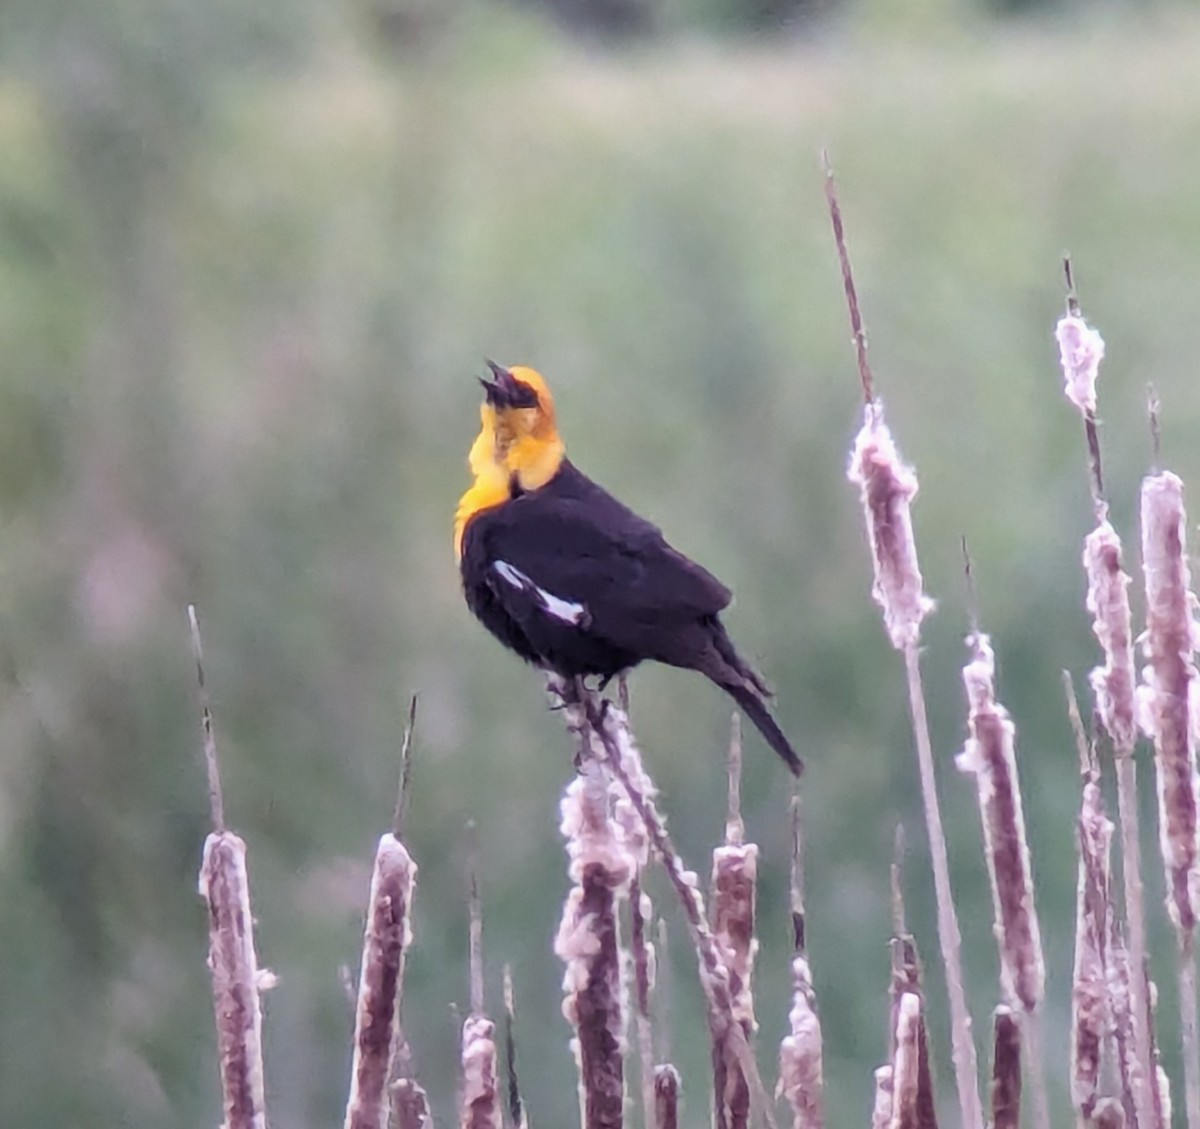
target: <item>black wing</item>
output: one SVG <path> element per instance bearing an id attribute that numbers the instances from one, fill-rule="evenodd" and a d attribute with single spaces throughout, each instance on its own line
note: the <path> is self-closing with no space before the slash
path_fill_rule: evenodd
<path id="1" fill-rule="evenodd" d="M 661 652 L 665 638 L 720 611 L 730 603 L 730 591 L 704 569 L 671 547 L 655 526 L 641 518 L 566 463 L 549 485 L 478 516 L 468 528 L 474 556 L 486 565 L 486 580 L 497 602 L 518 623 L 544 658 L 559 669 L 616 669 Z M 600 662 L 605 648 L 615 653 L 609 662 Z"/>

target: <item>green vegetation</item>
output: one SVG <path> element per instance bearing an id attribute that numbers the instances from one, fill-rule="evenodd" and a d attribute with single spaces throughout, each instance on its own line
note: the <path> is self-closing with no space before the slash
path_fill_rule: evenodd
<path id="1" fill-rule="evenodd" d="M 337 967 L 357 961 L 371 853 L 388 820 L 407 693 L 423 695 L 409 841 L 421 869 L 406 1008 L 421 1077 L 444 1112 L 455 1086 L 453 1001 L 466 1001 L 466 918 L 459 841 L 468 815 L 480 825 L 490 993 L 509 959 L 522 1005 L 526 1093 L 537 1125 L 570 1125 L 576 1102 L 550 945 L 567 879 L 555 819 L 572 751 L 534 676 L 488 639 L 462 606 L 448 532 L 475 427 L 482 356 L 536 364 L 553 381 L 572 458 L 738 591 L 730 630 L 778 687 L 780 718 L 807 762 L 809 941 L 824 1025 L 830 1125 L 864 1124 L 885 1035 L 887 869 L 896 819 L 911 829 L 909 915 L 925 948 L 943 1091 L 952 1078 L 902 674 L 879 626 L 857 501 L 843 474 L 858 412 L 856 377 L 815 154 L 833 152 L 879 381 L 898 440 L 923 481 L 915 512 L 928 589 L 942 605 L 925 630 L 930 708 L 977 1028 L 994 1001 L 995 954 L 973 788 L 950 765 L 964 735 L 962 533 L 970 540 L 1004 700 L 1015 715 L 1048 967 L 1051 1099 L 1063 1104 L 1078 773 L 1057 672 L 1094 664 L 1078 556 L 1090 519 L 1080 424 L 1061 397 L 1052 326 L 1063 305 L 1059 258 L 1069 248 L 1088 316 L 1106 335 L 1103 441 L 1115 523 L 1132 546 L 1137 480 L 1149 460 L 1143 389 L 1153 379 L 1163 399 L 1166 461 L 1200 486 L 1197 283 L 1200 254 L 1200 20 L 1188 7 L 1106 11 L 1086 24 L 951 26 L 926 3 L 920 39 L 898 30 L 892 4 L 871 3 L 812 42 L 647 41 L 611 54 L 562 40 L 530 12 L 478 5 L 387 39 L 372 4 L 91 3 L 74 6 L 17 1 L 0 12 L 0 872 L 0 1125 L 209 1126 L 219 1119 L 202 907 L 194 885 L 208 815 L 184 606 L 201 608 L 231 822 L 249 841 L 262 961 L 283 979 L 266 1003 L 268 1101 L 279 1126 L 333 1125 L 346 1098 L 351 1019 Z M 685 858 L 696 866 L 721 830 L 727 700 L 693 675 L 648 669 L 633 678 L 633 720 Z M 763 845 L 761 1037 L 782 1032 L 787 982 L 787 817 L 783 770 L 750 734 L 745 799 L 750 834 Z M 680 945 L 672 1026 L 693 1126 L 702 1121 L 706 1042 L 686 946 Z M 1178 1047 L 1170 976 L 1160 976 L 1162 1045 Z M 1170 936 L 1156 913 L 1155 957 L 1169 954 Z M 1148 865 L 1150 903 L 1161 900 L 1160 872 Z"/>

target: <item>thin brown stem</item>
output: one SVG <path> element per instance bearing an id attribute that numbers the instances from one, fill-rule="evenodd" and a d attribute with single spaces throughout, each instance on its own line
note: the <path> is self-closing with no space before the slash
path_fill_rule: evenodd
<path id="1" fill-rule="evenodd" d="M 226 829 L 218 759 L 209 694 L 205 673 L 201 635 L 196 606 L 190 604 L 187 609 L 189 622 L 191 645 L 196 666 L 202 718 L 203 750 L 206 764 L 211 821 L 215 831 L 221 832 Z"/>

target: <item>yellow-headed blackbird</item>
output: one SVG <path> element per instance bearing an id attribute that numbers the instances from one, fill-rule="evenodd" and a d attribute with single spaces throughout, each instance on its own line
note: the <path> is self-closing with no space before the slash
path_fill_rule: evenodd
<path id="1" fill-rule="evenodd" d="M 796 775 L 802 763 L 767 708 L 768 687 L 733 646 L 718 615 L 731 601 L 731 592 L 710 573 L 671 547 L 656 526 L 642 519 L 575 468 L 558 433 L 553 400 L 542 375 L 527 367 L 506 369 L 489 361 L 493 379 L 482 381 L 487 398 L 481 408 L 482 428 L 468 456 L 475 481 L 459 502 L 455 527 L 455 545 L 468 607 L 499 640 L 530 663 L 567 677 L 597 675 L 606 680 L 646 659 L 699 671 L 728 692 Z"/>

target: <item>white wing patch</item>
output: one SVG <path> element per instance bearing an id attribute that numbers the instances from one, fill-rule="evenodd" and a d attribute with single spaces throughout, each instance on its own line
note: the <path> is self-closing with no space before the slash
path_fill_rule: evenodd
<path id="1" fill-rule="evenodd" d="M 520 570 L 503 560 L 496 560 L 492 566 L 502 579 L 512 587 L 532 593 L 546 612 L 560 621 L 576 626 L 582 624 L 589 618 L 586 607 L 581 603 L 570 601 L 557 596 L 541 588 Z"/>

